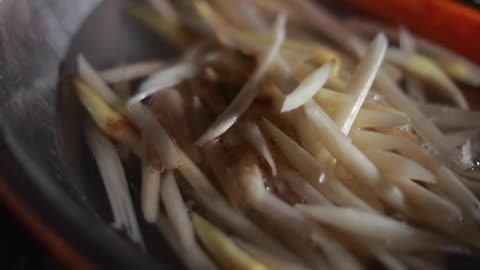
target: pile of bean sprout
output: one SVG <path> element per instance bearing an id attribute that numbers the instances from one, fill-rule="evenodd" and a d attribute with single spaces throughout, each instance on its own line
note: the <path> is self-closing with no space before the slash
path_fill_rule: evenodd
<path id="1" fill-rule="evenodd" d="M 149 252 L 138 223 L 145 222 L 156 227 L 189 269 L 262 270 L 305 269 L 367 270 L 375 263 L 392 270 L 415 269 L 441 269 L 448 254 L 473 254 L 480 246 L 480 187 L 475 148 L 480 124 L 480 112 L 472 111 L 458 84 L 480 86 L 480 69 L 466 58 L 411 33 L 406 28 L 387 25 L 357 17 L 339 17 L 313 0 L 178 0 L 149 0 L 149 5 L 129 4 L 129 14 L 160 35 L 162 41 L 183 49 L 183 54 L 174 61 L 161 59 L 125 64 L 103 71 L 96 71 L 81 54 L 78 58 L 78 73 L 73 80 L 74 89 L 90 117 L 85 125 L 87 143 L 98 166 L 112 210 L 112 226 Z M 141 186 L 140 207 L 144 221 L 138 221 L 124 166 L 129 163 L 140 163 Z"/>

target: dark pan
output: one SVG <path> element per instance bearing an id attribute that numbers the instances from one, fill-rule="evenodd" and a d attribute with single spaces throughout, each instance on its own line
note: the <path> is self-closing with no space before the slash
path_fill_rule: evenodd
<path id="1" fill-rule="evenodd" d="M 82 125 L 84 113 L 77 100 L 65 85 L 65 79 L 75 72 L 75 58 L 80 51 L 99 69 L 123 62 L 151 58 L 174 57 L 177 52 L 124 15 L 125 0 L 0 0 L 0 177 L 0 194 L 45 244 L 71 268 L 84 269 L 92 268 L 111 269 L 183 269 L 177 258 L 152 226 L 141 224 L 151 256 L 124 239 L 122 235 L 111 229 L 105 220 L 109 220 L 109 209 L 104 189 L 83 142 Z M 457 264 L 451 269 L 472 269 L 474 261 L 461 258 L 462 266 Z M 131 186 L 135 197 L 137 187 Z"/>

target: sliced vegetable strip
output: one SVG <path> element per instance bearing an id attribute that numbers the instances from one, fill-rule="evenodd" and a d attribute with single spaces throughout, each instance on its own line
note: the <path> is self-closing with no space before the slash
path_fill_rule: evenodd
<path id="1" fill-rule="evenodd" d="M 267 268 L 262 264 L 251 257 L 242 250 L 226 235 L 222 231 L 215 227 L 202 217 L 196 213 L 192 213 L 191 217 L 194 228 L 197 235 L 210 253 L 224 269 L 243 270 L 266 270 Z"/>

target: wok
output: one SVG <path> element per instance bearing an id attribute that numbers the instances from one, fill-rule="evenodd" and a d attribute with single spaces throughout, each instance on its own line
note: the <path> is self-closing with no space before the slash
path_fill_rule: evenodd
<path id="1" fill-rule="evenodd" d="M 149 250 L 150 255 L 130 243 L 104 221 L 109 219 L 108 203 L 100 180 L 82 139 L 81 124 L 82 109 L 70 91 L 62 86 L 63 79 L 74 72 L 74 61 L 77 54 L 83 52 L 99 69 L 123 62 L 158 57 L 174 57 L 175 50 L 151 35 L 140 26 L 126 18 L 123 8 L 126 0 L 0 0 L 0 175 L 0 194 L 35 233 L 69 268 L 87 269 L 91 268 L 112 269 L 183 269 L 176 256 L 152 226 L 141 224 Z M 135 197 L 136 188 L 133 184 L 132 189 Z"/>

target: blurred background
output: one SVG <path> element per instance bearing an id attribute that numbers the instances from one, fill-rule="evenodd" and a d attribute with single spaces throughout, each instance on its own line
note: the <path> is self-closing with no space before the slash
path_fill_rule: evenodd
<path id="1" fill-rule="evenodd" d="M 32 269 L 45 270 L 50 270 L 63 269 L 59 264 L 16 218 L 14 214 L 2 203 L 0 201 L 0 269 L 7 270 L 28 270 Z"/>
<path id="2" fill-rule="evenodd" d="M 480 0 L 460 0 L 460 2 L 462 2 L 478 9 L 480 8 Z"/>

